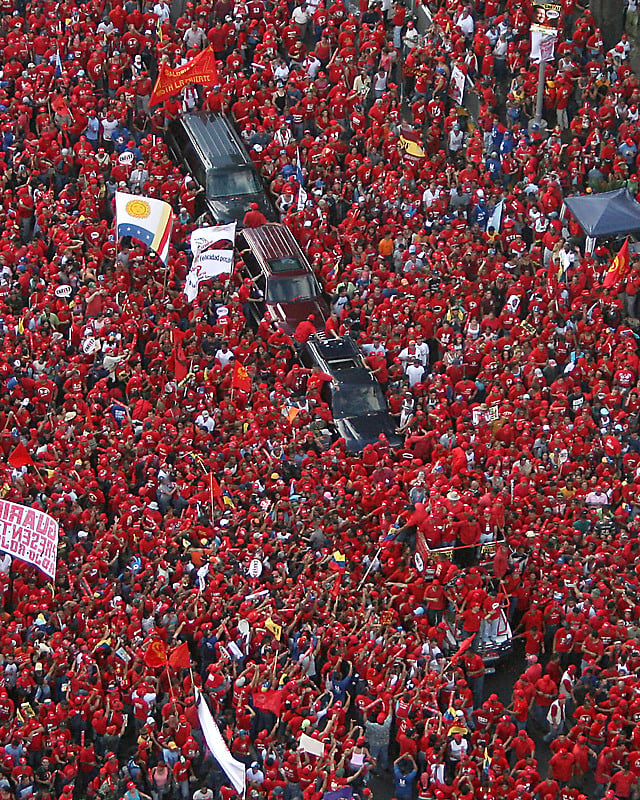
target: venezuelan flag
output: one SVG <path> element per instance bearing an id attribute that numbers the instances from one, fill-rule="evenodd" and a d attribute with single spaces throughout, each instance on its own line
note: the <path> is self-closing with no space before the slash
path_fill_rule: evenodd
<path id="1" fill-rule="evenodd" d="M 116 192 L 116 230 L 118 238 L 129 236 L 140 241 L 156 253 L 165 264 L 167 263 L 173 222 L 173 212 L 170 204 L 158 199 L 129 194 L 124 192 Z"/>

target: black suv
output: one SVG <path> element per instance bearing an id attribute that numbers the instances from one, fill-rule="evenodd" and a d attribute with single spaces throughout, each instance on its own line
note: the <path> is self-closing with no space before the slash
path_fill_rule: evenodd
<path id="1" fill-rule="evenodd" d="M 199 197 L 197 210 L 200 214 L 207 208 L 215 222 L 224 224 L 236 221 L 240 224 L 251 203 L 256 203 L 268 220 L 276 220 L 278 216 L 274 204 L 266 193 L 260 177 L 230 119 L 221 115 L 198 112 L 183 114 L 170 122 L 167 134 L 167 141 L 175 157 L 184 163 L 200 187 L 206 189 Z"/>
<path id="2" fill-rule="evenodd" d="M 323 399 L 330 405 L 337 434 L 345 439 L 347 449 L 354 453 L 362 451 L 365 446 L 376 442 L 380 434 L 384 433 L 391 447 L 399 447 L 403 441 L 395 431 L 396 425 L 388 412 L 386 399 L 377 379 L 369 370 L 355 342 L 348 335 L 338 338 L 329 337 L 322 339 L 313 336 L 302 348 L 300 356 L 303 365 L 310 368 L 317 366 L 333 378 L 333 383 L 325 382 L 323 386 Z"/>

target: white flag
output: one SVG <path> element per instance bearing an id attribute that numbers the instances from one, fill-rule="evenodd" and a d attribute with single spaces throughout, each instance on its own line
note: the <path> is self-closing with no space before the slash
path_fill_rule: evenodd
<path id="1" fill-rule="evenodd" d="M 307 202 L 308 194 L 304 187 L 304 175 L 302 169 L 299 147 L 297 150 L 296 173 L 296 178 L 299 185 L 299 189 L 297 203 L 297 210 L 302 211 L 305 207 Z"/>
<path id="2" fill-rule="evenodd" d="M 193 261 L 185 283 L 184 292 L 189 302 L 193 302 L 198 293 L 199 283 L 223 273 L 230 273 L 233 268 L 236 222 L 225 225 L 200 228 L 192 232 L 190 242 L 193 257 Z"/>
<path id="3" fill-rule="evenodd" d="M 305 189 L 301 185 L 299 188 L 297 204 L 297 210 L 302 211 L 306 206 L 308 195 Z"/>
<path id="4" fill-rule="evenodd" d="M 206 701 L 202 694 L 197 692 L 197 711 L 200 724 L 207 746 L 235 789 L 240 795 L 244 796 L 246 784 L 245 765 L 240 761 L 235 759 L 230 752 L 209 709 Z"/>
<path id="5" fill-rule="evenodd" d="M 501 200 L 494 208 L 487 222 L 487 230 L 492 226 L 498 234 L 501 229 L 504 204 L 504 200 Z"/>

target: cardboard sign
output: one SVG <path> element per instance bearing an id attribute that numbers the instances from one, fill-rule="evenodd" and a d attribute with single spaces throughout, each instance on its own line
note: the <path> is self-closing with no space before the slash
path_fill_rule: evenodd
<path id="1" fill-rule="evenodd" d="M 392 609 L 388 609 L 383 611 L 380 615 L 380 623 L 384 625 L 388 625 L 392 624 L 395 618 L 395 615 Z"/>
<path id="2" fill-rule="evenodd" d="M 324 756 L 324 744 L 321 742 L 303 733 L 300 739 L 298 749 L 308 753 L 312 755 L 320 757 Z"/>
<path id="3" fill-rule="evenodd" d="M 100 344 L 98 340 L 92 336 L 88 336 L 82 343 L 82 349 L 85 354 L 88 355 L 94 354 L 96 351 L 100 349 Z"/>

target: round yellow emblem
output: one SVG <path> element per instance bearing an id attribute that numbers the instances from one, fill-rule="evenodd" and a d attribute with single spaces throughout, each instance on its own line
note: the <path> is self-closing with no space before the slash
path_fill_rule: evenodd
<path id="1" fill-rule="evenodd" d="M 151 209 L 149 203 L 145 200 L 139 199 L 129 201 L 126 205 L 126 211 L 128 215 L 140 219 L 146 218 L 150 215 Z"/>

